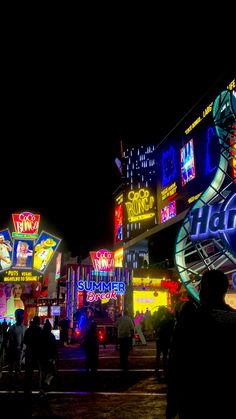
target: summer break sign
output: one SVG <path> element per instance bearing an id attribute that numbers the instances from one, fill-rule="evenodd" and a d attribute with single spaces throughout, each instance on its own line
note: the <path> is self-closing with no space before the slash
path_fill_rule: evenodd
<path id="1" fill-rule="evenodd" d="M 117 296 L 125 294 L 125 289 L 126 283 L 122 280 L 117 280 L 117 278 L 114 274 L 114 252 L 111 252 L 105 249 L 103 249 L 96 251 L 91 251 L 90 254 L 92 261 L 94 270 L 94 274 L 87 281 L 79 280 L 78 283 L 78 291 L 87 291 L 86 301 L 90 302 L 107 299 L 113 299 L 117 300 Z"/>

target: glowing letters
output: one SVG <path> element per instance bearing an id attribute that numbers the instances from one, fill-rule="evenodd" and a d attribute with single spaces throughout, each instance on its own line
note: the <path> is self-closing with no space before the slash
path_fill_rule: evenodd
<path id="1" fill-rule="evenodd" d="M 135 222 L 146 219 L 151 218 L 155 216 L 155 212 L 150 212 L 154 206 L 154 197 L 150 194 L 149 190 L 141 188 L 138 192 L 132 191 L 129 192 L 128 196 L 129 202 L 125 203 L 127 211 L 128 219 L 129 222 Z"/>
<path id="2" fill-rule="evenodd" d="M 90 282 L 82 281 L 78 281 L 78 291 L 87 291 L 86 300 L 86 301 L 91 302 L 106 299 L 117 299 L 117 294 L 122 294 L 122 296 L 125 292 L 125 283 L 123 282 L 113 282 L 111 281 L 107 283 L 103 282 L 89 281 Z"/>
<path id="3" fill-rule="evenodd" d="M 100 300 L 105 299 L 117 299 L 117 295 L 115 291 L 110 292 L 106 293 L 96 293 L 93 291 L 89 291 L 87 294 L 86 301 L 91 302 Z"/>
<path id="4" fill-rule="evenodd" d="M 94 281 L 85 282 L 87 281 L 78 281 L 78 291 L 92 291 L 109 292 L 114 291 L 118 293 L 119 294 L 124 294 L 125 290 L 125 283 L 123 282 L 107 282 L 109 283 L 101 282 L 98 283 Z"/>
<path id="5" fill-rule="evenodd" d="M 12 214 L 15 231 L 18 234 L 27 234 L 31 235 L 32 234 L 36 235 L 38 232 L 40 217 L 40 215 L 29 213 L 31 212 L 22 212 L 24 213 L 16 214 Z"/>
<path id="6" fill-rule="evenodd" d="M 219 211 L 214 212 L 215 206 L 203 206 L 205 207 L 195 209 L 191 213 L 191 225 L 190 236 L 193 237 L 193 236 L 208 235 L 212 233 L 215 234 L 222 231 L 234 229 L 236 228 L 236 209 L 232 209 L 228 211 Z"/>
<path id="7" fill-rule="evenodd" d="M 114 252 L 111 252 L 105 249 L 102 249 L 98 251 L 91 251 L 90 254 L 92 261 L 94 269 L 101 272 L 106 272 L 113 271 L 114 269 Z"/>

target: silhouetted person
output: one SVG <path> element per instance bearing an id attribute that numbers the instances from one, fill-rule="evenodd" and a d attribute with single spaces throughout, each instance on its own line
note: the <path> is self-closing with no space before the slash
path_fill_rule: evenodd
<path id="1" fill-rule="evenodd" d="M 70 323 L 69 319 L 65 318 L 59 322 L 60 330 L 60 339 L 62 346 L 67 346 L 69 342 L 69 331 Z"/>
<path id="2" fill-rule="evenodd" d="M 58 351 L 56 339 L 52 332 L 52 328 L 51 324 L 47 318 L 43 326 L 42 335 L 42 342 L 41 365 L 42 369 L 41 386 L 41 391 L 48 390 L 52 380 L 56 374 L 56 370 L 58 362 Z"/>
<path id="3" fill-rule="evenodd" d="M 117 319 L 117 334 L 119 343 L 120 359 L 120 365 L 123 370 L 127 370 L 128 368 L 128 356 L 132 346 L 132 339 L 134 335 L 134 324 L 132 320 L 128 315 L 128 311 L 126 310 L 125 309 L 123 316 L 122 316 Z"/>
<path id="4" fill-rule="evenodd" d="M 5 317 L 2 323 L 2 337 L 1 354 L 1 361 L 3 365 L 6 360 L 6 355 L 7 357 L 6 351 L 7 353 L 8 339 L 9 335 L 8 334 L 8 328 L 12 325 L 7 323 Z"/>
<path id="5" fill-rule="evenodd" d="M 162 379 L 160 368 L 162 365 L 163 369 L 163 378 L 166 379 L 167 371 L 167 367 L 168 353 L 172 336 L 174 325 L 174 317 L 170 311 L 166 308 L 160 307 L 160 315 L 158 316 L 157 323 L 155 328 L 156 340 L 156 372 L 158 379 Z"/>
<path id="6" fill-rule="evenodd" d="M 13 371 L 14 373 L 14 384 L 17 390 L 18 385 L 19 375 L 21 368 L 21 364 L 23 353 L 23 348 L 24 336 L 26 328 L 23 324 L 24 314 L 24 310 L 18 308 L 15 312 L 16 323 L 9 328 L 8 335 L 8 345 L 7 354 L 9 366 L 9 374 L 11 385 L 13 384 Z"/>
<path id="7" fill-rule="evenodd" d="M 96 372 L 98 367 L 99 349 L 99 344 L 97 328 L 97 324 L 95 320 L 94 319 L 94 311 L 92 308 L 88 308 L 86 314 L 86 318 L 85 327 L 83 333 L 83 345 L 85 352 L 85 364 L 86 370 L 87 372 L 91 371 L 92 373 Z"/>
<path id="8" fill-rule="evenodd" d="M 40 326 L 40 317 L 35 315 L 31 322 L 29 327 L 25 332 L 24 338 L 25 350 L 25 393 L 32 393 L 32 384 L 33 372 L 36 368 L 39 372 L 39 386 L 40 388 L 42 371 L 41 367 L 42 353 L 42 330 Z"/>
<path id="9" fill-rule="evenodd" d="M 234 387 L 232 380 L 236 375 L 236 364 L 235 360 L 236 346 L 236 311 L 225 303 L 225 297 L 228 287 L 228 277 L 219 270 L 210 270 L 203 273 L 200 285 L 200 307 L 189 301 L 184 305 L 175 326 L 170 354 L 168 369 L 168 387 L 166 419 L 174 418 L 177 413 L 180 419 L 231 419 L 235 416 Z"/>

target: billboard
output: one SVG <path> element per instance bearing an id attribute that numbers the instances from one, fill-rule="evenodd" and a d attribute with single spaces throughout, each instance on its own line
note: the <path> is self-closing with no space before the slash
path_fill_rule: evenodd
<path id="1" fill-rule="evenodd" d="M 182 186 L 183 186 L 190 181 L 195 178 L 195 165 L 194 154 L 193 143 L 193 139 L 192 139 L 186 143 L 180 150 L 180 154 L 181 172 L 181 180 Z"/>
<path id="2" fill-rule="evenodd" d="M 29 279 L 27 282 L 27 276 L 23 277 L 25 276 L 13 277 L 9 277 L 10 281 L 4 282 L 0 282 L 0 320 L 7 317 L 10 321 L 14 319 L 14 314 L 16 309 L 25 309 L 25 304 L 30 302 L 34 300 L 34 298 L 39 298 L 41 295 L 40 291 L 42 288 L 41 282 L 37 281 L 35 282 L 31 282 L 33 277 L 29 277 Z M 15 277 L 17 280 L 15 281 Z"/>
<path id="3" fill-rule="evenodd" d="M 5 229 L 0 231 L 0 272 L 10 268 L 12 265 L 12 256 L 13 246 L 9 230 Z"/>
<path id="4" fill-rule="evenodd" d="M 115 201 L 115 216 L 114 225 L 115 223 L 114 242 L 115 244 L 120 242 L 123 241 L 123 194 L 122 194 L 118 196 Z"/>
<path id="5" fill-rule="evenodd" d="M 172 201 L 163 208 L 161 210 L 161 223 L 163 223 L 176 216 L 176 201 Z"/>
<path id="6" fill-rule="evenodd" d="M 32 269 L 33 255 L 34 241 L 30 239 L 31 240 L 25 239 L 16 239 L 14 240 L 13 251 L 13 267 L 15 267 L 19 269 Z"/>
<path id="7" fill-rule="evenodd" d="M 12 214 L 13 224 L 15 229 L 12 233 L 7 229 L 0 230 L 0 273 L 7 271 L 9 274 L 11 269 L 13 269 L 12 275 L 20 277 L 18 270 L 24 271 L 28 269 L 29 271 L 34 270 L 44 273 L 61 241 L 59 238 L 45 231 L 41 232 L 40 237 L 38 234 L 40 215 L 32 213 L 28 211 L 24 211 L 24 212 Z M 60 256 L 57 262 L 57 271 L 56 275 L 59 276 L 60 263 Z"/>
<path id="8" fill-rule="evenodd" d="M 158 311 L 159 306 L 167 306 L 168 295 L 168 291 L 157 291 L 159 292 L 144 290 L 146 291 L 140 290 L 133 290 L 133 310 L 135 314 L 138 310 L 141 313 L 145 313 L 147 309 L 149 310 L 151 314 L 152 314 L 157 311 Z"/>
<path id="9" fill-rule="evenodd" d="M 49 264 L 53 256 L 61 241 L 62 240 L 53 235 L 46 232 L 47 231 L 42 231 L 36 243 L 35 243 L 33 259 L 33 269 L 44 273 Z"/>
<path id="10" fill-rule="evenodd" d="M 157 180 L 157 193 L 158 223 L 162 223 L 162 209 L 166 208 L 169 202 L 176 201 L 176 215 L 191 208 L 193 204 L 197 201 L 213 179 L 217 169 L 221 154 L 221 149 L 213 116 L 213 105 L 215 97 L 212 92 L 209 92 L 202 101 L 198 102 L 193 111 L 189 112 L 171 132 L 165 138 L 156 148 L 155 153 Z M 235 86 L 235 79 L 221 82 L 224 89 L 228 86 L 232 91 Z M 235 137 L 231 139 L 231 150 L 235 149 Z"/>

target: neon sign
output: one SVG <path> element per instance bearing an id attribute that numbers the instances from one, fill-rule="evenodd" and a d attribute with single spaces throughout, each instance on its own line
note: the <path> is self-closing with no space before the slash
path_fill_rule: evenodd
<path id="1" fill-rule="evenodd" d="M 115 282 L 117 281 L 112 282 L 104 283 L 106 282 L 101 282 L 97 283 L 96 281 L 89 281 L 88 283 L 85 281 L 78 281 L 78 291 L 101 291 L 105 292 L 110 291 L 114 291 L 118 293 L 119 294 L 123 294 L 125 291 L 125 283 L 123 282 Z"/>
<path id="2" fill-rule="evenodd" d="M 197 119 L 185 130 L 185 134 L 187 135 L 191 130 L 195 128 L 195 126 L 199 124 L 211 111 L 212 113 L 213 103 L 212 101 L 205 109 L 205 110 L 202 111 L 202 115 L 199 115 Z M 235 83 L 235 79 L 233 79 L 229 84 L 227 87 L 227 89 L 232 90 L 234 89 L 236 84 Z"/>
<path id="3" fill-rule="evenodd" d="M 155 212 L 149 212 L 153 209 L 155 200 L 153 196 L 154 195 L 150 195 L 150 191 L 146 189 L 143 188 L 136 192 L 134 191 L 133 190 L 129 192 L 128 196 L 129 202 L 125 203 L 127 211 L 128 219 L 129 222 L 135 222 L 151 218 L 155 216 Z"/>
<path id="4" fill-rule="evenodd" d="M 226 245 L 232 251 L 236 252 L 236 236 L 235 232 L 236 226 L 236 192 L 233 192 L 224 202 L 221 206 L 216 204 L 212 206 L 208 205 L 202 206 L 204 207 L 194 209 L 190 214 L 190 224 L 191 222 L 190 236 L 192 240 L 200 239 L 220 234 Z"/>
<path id="5" fill-rule="evenodd" d="M 166 206 L 161 209 L 161 223 L 163 223 L 172 218 L 176 216 L 176 201 L 172 201 Z"/>
<path id="6" fill-rule="evenodd" d="M 37 238 L 38 236 L 38 232 L 40 217 L 41 216 L 37 214 L 33 214 L 29 212 L 23 212 L 19 214 L 12 214 L 13 221 L 15 230 L 12 234 L 13 237 L 26 237 Z"/>
<path id="7" fill-rule="evenodd" d="M 115 243 L 116 243 L 123 240 L 123 205 L 124 204 L 120 203 L 119 204 L 115 209 Z"/>
<path id="8" fill-rule="evenodd" d="M 198 193 L 197 195 L 193 196 L 188 199 L 188 203 L 190 204 L 195 201 L 201 196 L 202 192 Z"/>
<path id="9" fill-rule="evenodd" d="M 169 289 L 170 293 L 173 294 L 177 291 L 179 287 L 179 283 L 176 281 L 166 280 L 162 280 L 161 282 L 161 286 L 166 289 Z"/>
<path id="10" fill-rule="evenodd" d="M 124 250 L 122 246 L 121 248 L 115 250 L 114 253 L 114 263 L 115 267 L 123 267 Z"/>
<path id="11" fill-rule="evenodd" d="M 195 163 L 194 158 L 193 143 L 193 139 L 191 139 L 188 143 L 184 144 L 186 145 L 180 149 L 181 170 L 181 174 L 182 186 L 183 186 L 190 181 L 195 178 Z"/>
<path id="12" fill-rule="evenodd" d="M 13 270 L 9 270 L 4 273 L 3 282 L 9 282 L 34 281 L 39 281 L 42 277 L 42 275 L 36 274 L 32 272 L 34 271 L 25 271 L 15 270 L 11 269 Z"/>
<path id="13" fill-rule="evenodd" d="M 232 148 L 231 153 L 233 157 L 232 158 L 233 164 L 232 162 L 233 170 L 233 176 L 235 184 L 236 182 L 236 123 L 234 126 L 233 138 L 230 139 L 230 144 Z"/>
<path id="14" fill-rule="evenodd" d="M 97 251 L 91 251 L 90 254 L 92 261 L 94 269 L 101 272 L 106 272 L 113 271 L 114 269 L 114 252 L 111 252 L 105 249 L 101 249 Z"/>
<path id="15" fill-rule="evenodd" d="M 89 281 L 90 282 L 82 281 L 78 281 L 78 291 L 87 291 L 86 301 L 91 302 L 106 299 L 117 299 L 117 294 L 119 294 L 123 295 L 125 292 L 125 283 L 123 282 L 115 282 L 117 281 L 111 282 L 111 281 L 107 283 L 103 282 Z M 99 291 L 101 292 L 96 292 Z"/>
<path id="16" fill-rule="evenodd" d="M 173 183 L 168 187 L 161 191 L 161 196 L 163 202 L 167 197 L 171 197 L 175 194 L 176 194 L 177 189 L 177 185 L 175 181 L 174 183 Z"/>

